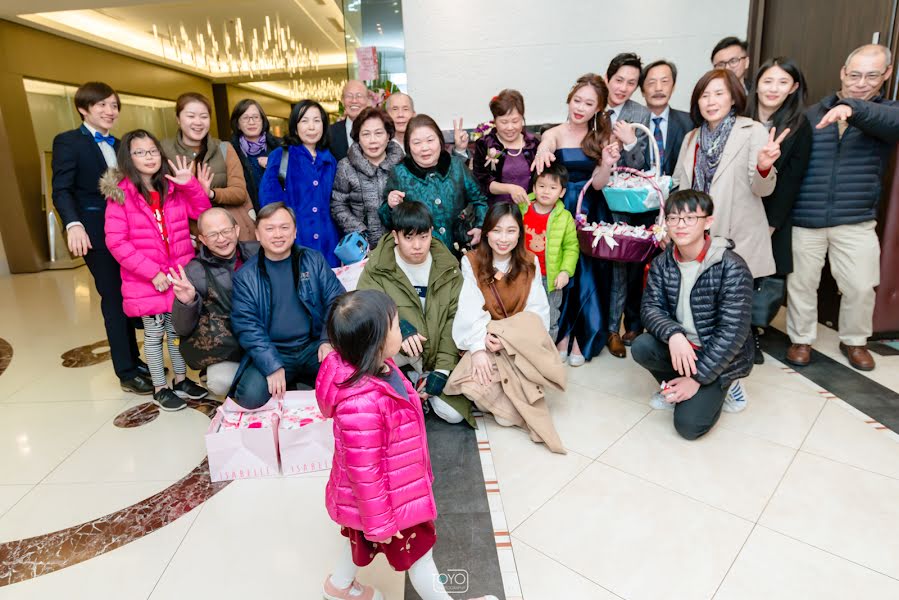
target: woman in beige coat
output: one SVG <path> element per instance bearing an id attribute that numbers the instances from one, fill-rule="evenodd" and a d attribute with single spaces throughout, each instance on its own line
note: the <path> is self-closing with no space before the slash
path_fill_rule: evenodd
<path id="1" fill-rule="evenodd" d="M 780 144 L 789 133 L 789 129 L 777 135 L 773 128 L 770 133 L 760 123 L 741 116 L 746 106 L 746 97 L 741 84 L 729 69 L 716 69 L 705 74 L 696 85 L 691 99 L 691 117 L 702 126 L 686 134 L 673 175 L 681 189 L 693 189 L 711 194 L 715 206 L 714 221 L 709 234 L 731 239 L 735 244 L 735 250 L 747 263 L 754 279 L 775 273 L 775 264 L 771 247 L 770 232 L 762 198 L 771 194 L 776 186 L 776 169 L 772 166 L 780 154 Z"/>

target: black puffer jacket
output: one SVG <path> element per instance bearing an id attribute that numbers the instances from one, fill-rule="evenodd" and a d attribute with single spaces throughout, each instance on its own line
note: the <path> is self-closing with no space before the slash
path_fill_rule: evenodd
<path id="1" fill-rule="evenodd" d="M 715 237 L 701 265 L 700 272 L 690 294 L 693 319 L 703 349 L 698 353 L 696 381 L 706 386 L 718 379 L 722 388 L 727 388 L 732 381 L 748 376 L 752 368 L 754 348 L 750 330 L 750 317 L 753 289 L 753 280 L 746 262 L 732 250 L 734 244 L 730 240 Z M 667 250 L 653 260 L 642 300 L 641 318 L 648 331 L 665 344 L 673 334 L 686 332 L 675 318 L 682 275 L 673 254 L 673 244 Z"/>
<path id="2" fill-rule="evenodd" d="M 878 96 L 868 101 L 846 98 L 842 100 L 833 94 L 807 110 L 806 115 L 813 128 L 817 125 L 826 113 L 836 105 L 846 105 L 852 109 L 852 115 L 848 120 L 848 127 L 840 139 L 837 123 L 821 129 L 813 129 L 813 140 L 810 161 L 792 212 L 793 225 L 805 228 L 821 228 L 865 222 L 876 219 L 878 203 L 881 197 L 882 177 L 895 143 L 899 141 L 899 103 Z"/>

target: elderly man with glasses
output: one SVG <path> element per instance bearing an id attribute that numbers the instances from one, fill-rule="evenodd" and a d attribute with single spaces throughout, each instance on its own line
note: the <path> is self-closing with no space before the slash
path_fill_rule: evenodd
<path id="1" fill-rule="evenodd" d="M 213 207 L 201 214 L 197 222 L 201 244 L 198 255 L 176 273 L 170 273 L 176 298 L 172 307 L 173 322 L 176 333 L 181 336 L 180 349 L 189 366 L 198 370 L 207 369 L 207 387 L 213 394 L 224 396 L 228 391 L 238 367 L 241 353 L 239 344 L 231 330 L 231 305 L 232 279 L 235 272 L 259 251 L 259 242 L 238 242 L 239 228 L 231 213 L 220 207 Z"/>
<path id="2" fill-rule="evenodd" d="M 809 364 L 817 332 L 817 293 L 825 257 L 829 255 L 831 270 L 841 292 L 839 319 L 840 349 L 854 368 L 868 372 L 876 366 L 866 346 L 873 331 L 874 289 L 880 282 L 880 247 L 875 229 L 884 171 L 899 137 L 899 103 L 885 99 L 880 91 L 892 73 L 892 57 L 888 48 L 878 45 L 864 45 L 850 54 L 840 72 L 841 90 L 817 103 L 807 111 L 809 122 L 815 127 L 810 161 L 792 212 L 794 272 L 788 277 L 788 305 L 787 326 L 791 344 L 787 353 L 787 361 L 800 367 Z"/>
<path id="3" fill-rule="evenodd" d="M 372 105 L 371 98 L 367 88 L 363 82 L 356 80 L 350 80 L 345 84 L 342 94 L 342 100 L 345 112 L 345 118 L 338 121 L 329 128 L 329 149 L 338 162 L 347 156 L 349 148 L 353 143 L 351 133 L 354 119 L 366 108 Z"/>

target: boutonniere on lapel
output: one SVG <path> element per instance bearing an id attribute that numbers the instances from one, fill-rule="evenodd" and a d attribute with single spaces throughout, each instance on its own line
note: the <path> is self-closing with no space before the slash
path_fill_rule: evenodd
<path id="1" fill-rule="evenodd" d="M 500 158 L 505 151 L 506 150 L 498 150 L 495 148 L 488 148 L 486 159 L 483 167 L 490 167 L 491 171 L 496 171 L 497 166 Z"/>

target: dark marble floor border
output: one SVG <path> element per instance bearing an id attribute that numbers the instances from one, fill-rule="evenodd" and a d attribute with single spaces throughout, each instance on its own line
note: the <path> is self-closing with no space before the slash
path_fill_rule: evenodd
<path id="1" fill-rule="evenodd" d="M 882 424 L 894 432 L 899 433 L 899 393 L 867 377 L 856 370 L 841 363 L 818 351 L 813 349 L 811 363 L 803 368 L 786 363 L 786 351 L 790 344 L 788 336 L 777 328 L 768 328 L 761 338 L 761 343 L 764 351 L 834 395 Z M 878 368 L 885 368 L 881 364 Z"/>
<path id="2" fill-rule="evenodd" d="M 171 523 L 198 506 L 226 487 L 231 481 L 212 483 L 208 471 L 208 463 L 205 459 L 186 476 L 159 493 L 123 509 L 85 523 L 47 534 L 0 544 L 0 588 L 57 571 L 94 558 L 145 536 Z M 211 417 L 219 404 L 211 401 L 189 401 L 189 406 Z M 134 423 L 134 408 L 121 414 L 116 420 L 132 422 L 128 426 L 138 426 L 149 421 Z M 137 409 L 146 410 L 146 405 L 140 405 Z"/>
<path id="3" fill-rule="evenodd" d="M 454 598 L 468 598 L 492 594 L 501 600 L 505 599 L 503 583 L 478 443 L 475 431 L 463 424 L 451 425 L 432 415 L 428 415 L 426 425 L 434 478 L 434 491 L 438 509 L 437 528 L 438 538 L 434 551 L 434 557 L 438 570 L 442 573 L 466 571 L 468 588 L 465 593 L 451 594 Z M 407 575 L 404 598 L 408 600 L 420 600 Z"/>

